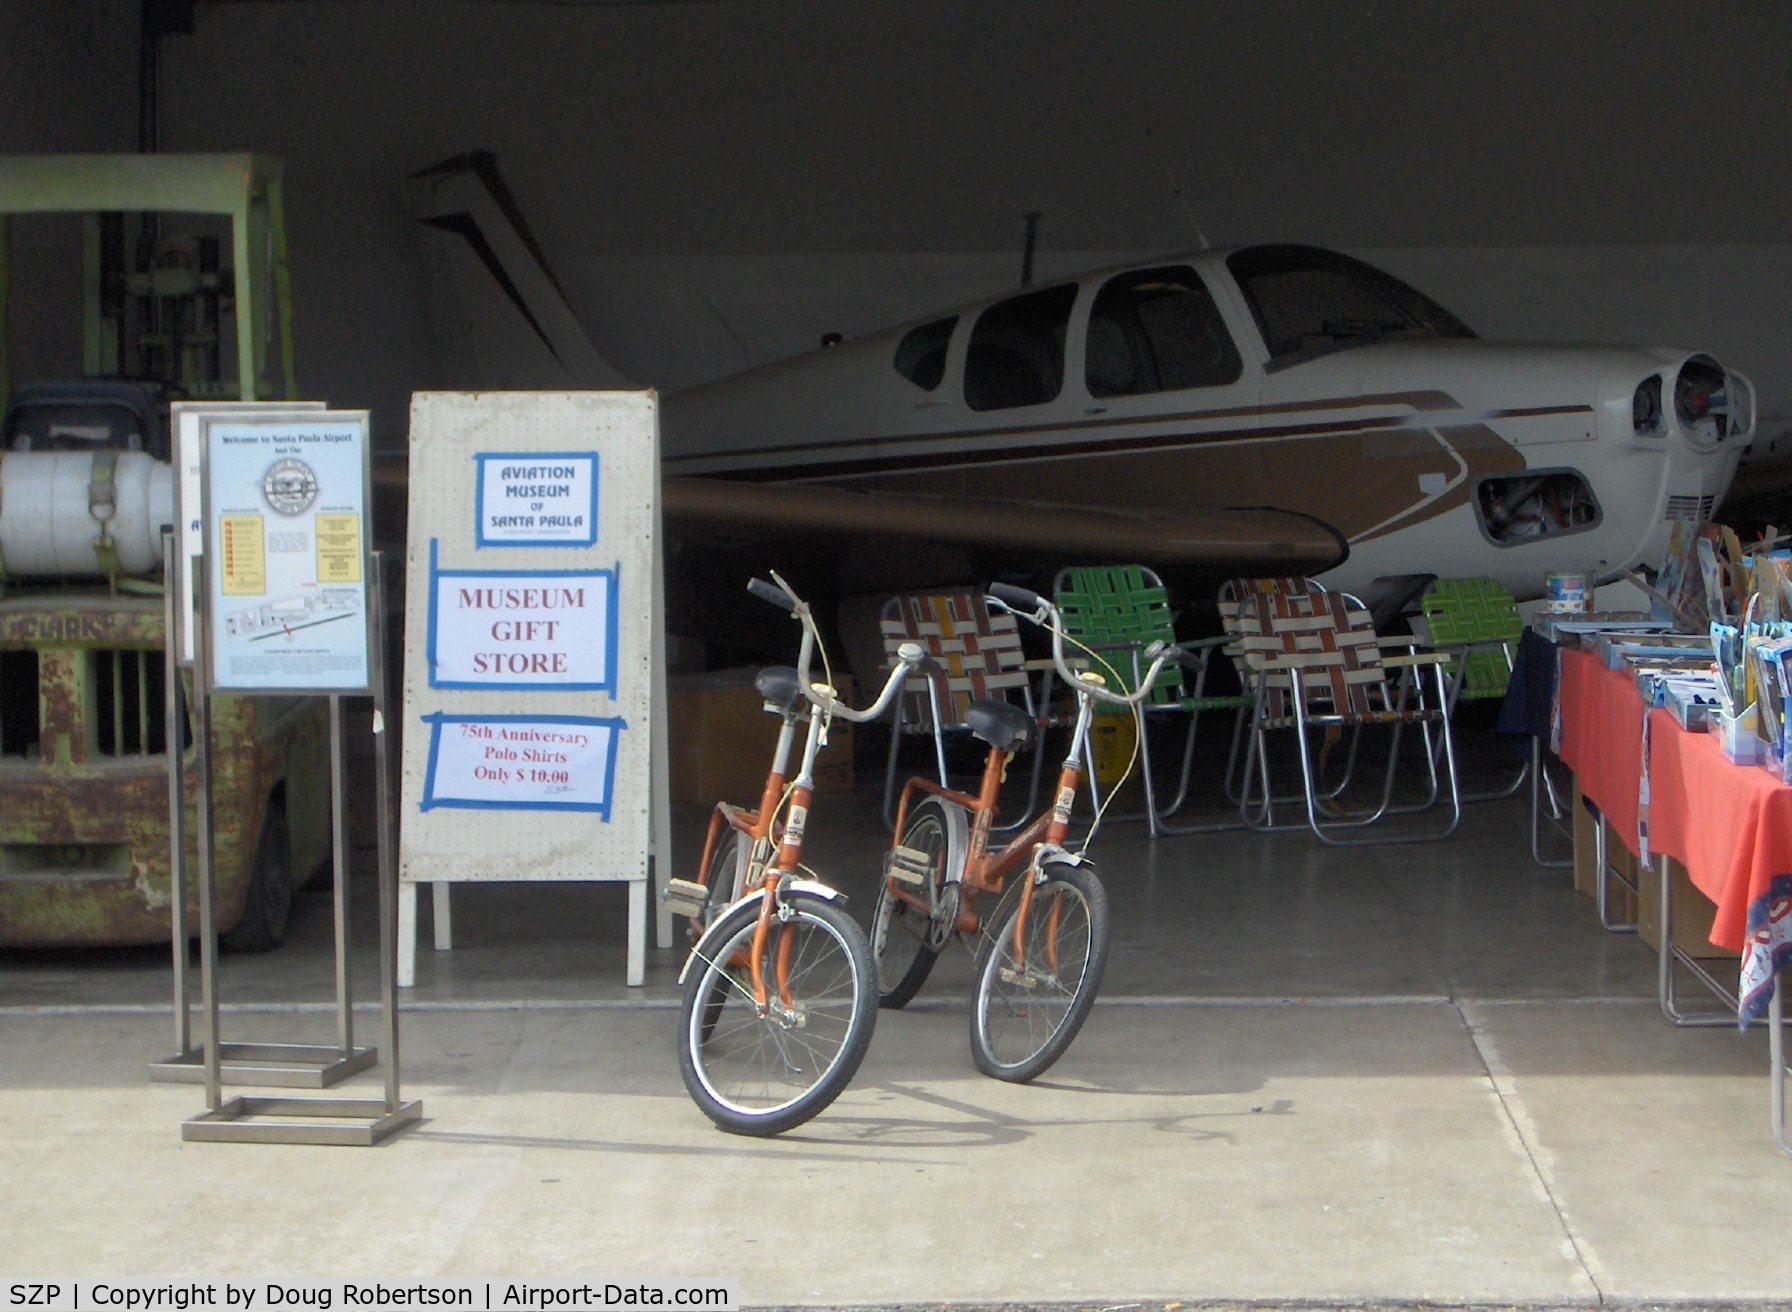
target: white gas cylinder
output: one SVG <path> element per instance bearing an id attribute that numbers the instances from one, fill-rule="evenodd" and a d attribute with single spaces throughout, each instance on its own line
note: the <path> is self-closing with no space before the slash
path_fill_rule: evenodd
<path id="1" fill-rule="evenodd" d="M 94 578 L 107 572 L 94 546 L 106 534 L 113 539 L 121 571 L 127 575 L 146 576 L 158 573 L 162 563 L 161 533 L 174 522 L 173 466 L 139 452 L 11 452 L 0 455 L 0 568 L 9 577 Z M 104 484 L 96 493 L 93 477 L 95 459 L 116 459 L 108 506 Z"/>

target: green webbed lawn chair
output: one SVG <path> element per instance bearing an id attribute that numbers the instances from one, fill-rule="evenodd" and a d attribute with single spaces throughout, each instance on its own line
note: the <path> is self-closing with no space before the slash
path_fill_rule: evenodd
<path id="1" fill-rule="evenodd" d="M 1247 695 L 1209 695 L 1206 690 L 1209 657 L 1229 640 L 1224 636 L 1193 642 L 1178 642 L 1166 589 L 1154 571 L 1139 565 L 1078 566 L 1061 571 L 1054 585 L 1055 599 L 1061 610 L 1068 635 L 1090 650 L 1080 651 L 1111 683 L 1132 692 L 1149 662 L 1142 653 L 1156 640 L 1178 646 L 1186 653 L 1183 663 L 1166 664 L 1141 708 L 1145 722 L 1140 737 L 1141 770 L 1146 796 L 1146 816 L 1152 836 L 1239 828 L 1240 820 L 1181 826 L 1169 820 L 1187 801 L 1201 711 L 1233 711 L 1235 724 L 1227 777 L 1231 780 L 1242 736 L 1243 717 L 1253 702 Z M 1167 805 L 1161 805 L 1151 760 L 1149 719 L 1173 711 L 1190 715 L 1176 793 Z M 1131 713 L 1123 709 L 1099 706 L 1096 713 Z"/>

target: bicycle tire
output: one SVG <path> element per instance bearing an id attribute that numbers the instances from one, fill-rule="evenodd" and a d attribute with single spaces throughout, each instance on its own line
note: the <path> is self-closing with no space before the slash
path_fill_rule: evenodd
<path id="1" fill-rule="evenodd" d="M 1046 864 L 1045 879 L 1033 889 L 1026 933 L 1026 965 L 1019 978 L 1003 979 L 1014 972 L 1014 921 L 1020 905 L 1019 896 L 1004 898 L 991 919 L 977 952 L 970 1021 L 972 1054 L 980 1072 L 1008 1082 L 1026 1082 L 1040 1075 L 1062 1056 L 1082 1026 L 1099 989 L 1108 951 L 1108 912 L 1104 889 L 1092 870 L 1063 861 Z M 1057 963 L 1042 971 L 1040 962 L 1053 960 Z"/>
<path id="2" fill-rule="evenodd" d="M 788 1005 L 761 1017 L 753 1003 L 746 963 L 760 907 L 757 898 L 741 903 L 723 917 L 710 941 L 715 951 L 688 976 L 681 1009 L 679 1039 L 681 1072 L 692 1099 L 719 1128 L 732 1133 L 763 1137 L 779 1134 L 805 1122 L 826 1108 L 851 1081 L 869 1045 L 876 1017 L 874 967 L 863 931 L 844 909 L 818 895 L 786 894 L 790 918 L 772 925 L 763 972 L 768 984 L 778 978 L 774 961 L 780 939 L 789 934 Z"/>
<path id="3" fill-rule="evenodd" d="M 872 914 L 870 942 L 877 975 L 880 1008 L 899 1009 L 911 1001 L 927 979 L 956 918 L 957 897 L 946 897 L 945 867 L 950 855 L 953 816 L 946 803 L 928 796 L 908 816 L 897 845 L 928 853 L 933 859 L 929 882 L 921 891 L 930 905 L 940 909 L 937 916 L 930 916 L 892 892 L 892 881 L 887 874 L 882 878 Z M 941 917 L 948 918 L 945 926 L 938 923 Z"/>

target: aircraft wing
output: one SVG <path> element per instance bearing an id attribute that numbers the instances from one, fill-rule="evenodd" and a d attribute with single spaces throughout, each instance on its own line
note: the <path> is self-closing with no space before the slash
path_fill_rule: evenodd
<path id="1" fill-rule="evenodd" d="M 856 541 L 889 539 L 964 548 L 974 554 L 1009 560 L 1029 559 L 1033 567 L 1092 562 L 1148 564 L 1170 573 L 1235 574 L 1317 573 L 1341 563 L 1349 549 L 1339 532 L 1313 517 L 1271 507 L 1227 507 L 1172 517 L 1146 509 L 1115 510 L 1030 501 L 870 491 L 809 484 L 779 484 L 671 476 L 662 485 L 663 510 L 672 526 L 708 526 L 773 540 L 781 536 L 845 535 Z"/>

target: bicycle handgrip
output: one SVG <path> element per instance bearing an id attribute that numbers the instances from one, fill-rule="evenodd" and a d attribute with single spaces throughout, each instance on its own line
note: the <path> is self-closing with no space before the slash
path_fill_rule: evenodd
<path id="1" fill-rule="evenodd" d="M 784 590 L 771 583 L 761 579 L 754 578 L 749 581 L 747 588 L 752 595 L 788 611 L 795 611 L 796 602 Z"/>
<path id="2" fill-rule="evenodd" d="M 1035 612 L 1046 606 L 1043 598 L 1028 589 L 1000 582 L 991 582 L 987 589 L 989 594 L 1012 606 Z"/>

